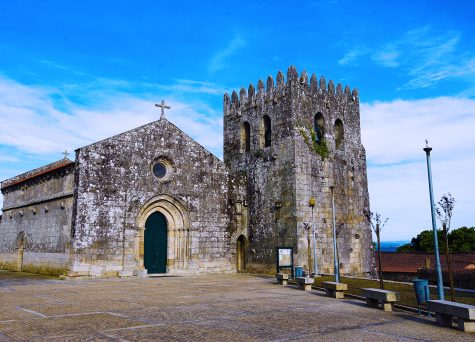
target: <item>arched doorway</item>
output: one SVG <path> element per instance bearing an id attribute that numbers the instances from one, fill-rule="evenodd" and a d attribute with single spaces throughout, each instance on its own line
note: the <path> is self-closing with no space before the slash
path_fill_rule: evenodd
<path id="1" fill-rule="evenodd" d="M 166 273 L 167 259 L 167 238 L 168 240 L 167 231 L 167 221 L 164 215 L 159 212 L 153 212 L 147 219 L 145 224 L 144 241 L 144 266 L 148 273 Z"/>
<path id="2" fill-rule="evenodd" d="M 143 204 L 137 217 L 137 225 L 139 229 L 135 238 L 134 254 L 139 268 L 147 268 L 145 262 L 146 228 L 148 227 L 147 220 L 155 213 L 165 216 L 167 244 L 167 250 L 165 270 L 162 272 L 171 273 L 180 272 L 184 270 L 188 270 L 192 257 L 191 249 L 192 243 L 192 235 L 190 230 L 191 224 L 187 210 L 183 203 L 169 195 L 164 194 L 153 197 Z M 147 273 L 152 273 L 149 269 Z"/>
<path id="3" fill-rule="evenodd" d="M 237 272 L 245 272 L 246 268 L 246 238 L 242 235 L 240 235 L 237 240 L 237 247 L 236 245 L 237 251 L 236 257 L 237 263 Z"/>

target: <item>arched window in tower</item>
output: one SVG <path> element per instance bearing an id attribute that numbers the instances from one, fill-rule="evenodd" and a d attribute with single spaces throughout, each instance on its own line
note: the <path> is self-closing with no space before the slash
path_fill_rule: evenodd
<path id="1" fill-rule="evenodd" d="M 259 137 L 260 147 L 267 147 L 271 146 L 272 137 L 271 120 L 269 116 L 268 115 L 264 115 L 261 120 L 260 127 L 259 131 L 260 135 Z"/>
<path id="2" fill-rule="evenodd" d="M 248 122 L 244 122 L 241 127 L 241 151 L 244 152 L 249 152 L 250 150 L 250 140 L 251 142 L 250 135 L 250 125 Z"/>
<path id="3" fill-rule="evenodd" d="M 343 148 L 344 134 L 343 124 L 341 120 L 340 119 L 336 119 L 333 129 L 333 132 L 335 141 L 335 145 L 337 149 L 341 149 Z"/>
<path id="4" fill-rule="evenodd" d="M 314 130 L 316 134 L 315 135 L 315 140 L 316 142 L 320 142 L 323 140 L 325 132 L 324 127 L 325 129 L 325 122 L 322 113 L 319 112 L 315 115 L 314 120 Z"/>

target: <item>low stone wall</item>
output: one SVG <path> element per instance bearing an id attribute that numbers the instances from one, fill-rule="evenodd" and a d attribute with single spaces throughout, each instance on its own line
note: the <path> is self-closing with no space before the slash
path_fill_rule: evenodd
<path id="1" fill-rule="evenodd" d="M 69 254 L 65 253 L 46 253 L 24 252 L 22 256 L 20 253 L 4 253 L 0 254 L 0 269 L 29 272 L 50 275 L 59 275 L 67 273 L 69 261 Z"/>
<path id="2" fill-rule="evenodd" d="M 19 271 L 19 269 L 18 254 L 14 253 L 0 253 L 0 269 L 7 270 Z"/>

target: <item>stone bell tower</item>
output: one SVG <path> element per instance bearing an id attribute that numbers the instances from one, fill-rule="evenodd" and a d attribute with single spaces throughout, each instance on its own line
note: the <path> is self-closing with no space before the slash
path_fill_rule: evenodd
<path id="1" fill-rule="evenodd" d="M 318 82 L 314 73 L 309 80 L 304 70 L 299 78 L 296 68 L 292 66 L 288 69 L 286 82 L 281 71 L 277 72 L 276 83 L 270 75 L 264 87 L 264 81 L 258 80 L 257 91 L 251 83 L 247 92 L 243 87 L 238 95 L 234 90 L 231 96 L 224 94 L 224 161 L 230 173 L 229 188 L 229 208 L 231 215 L 231 246 L 238 271 L 275 272 L 276 262 L 276 247 L 293 247 L 295 264 L 308 269 L 309 260 L 313 263 L 313 240 L 316 244 L 318 273 L 333 273 L 333 247 L 331 194 L 330 185 L 334 187 L 338 250 L 341 274 L 368 275 L 373 270 L 373 257 L 371 229 L 363 214 L 363 210 L 369 208 L 365 150 L 361 143 L 358 91 L 347 86 L 343 89 L 340 83 L 335 89 L 332 81 L 326 82 L 322 76 Z M 308 233 L 306 228 L 314 224 L 316 229 L 315 239 L 311 238 L 308 246 Z M 315 207 L 308 206 L 311 198 L 315 198 Z"/>

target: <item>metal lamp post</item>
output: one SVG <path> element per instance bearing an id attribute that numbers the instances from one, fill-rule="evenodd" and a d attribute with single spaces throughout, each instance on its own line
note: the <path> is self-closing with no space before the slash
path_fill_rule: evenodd
<path id="1" fill-rule="evenodd" d="M 311 207 L 312 213 L 312 225 L 313 245 L 313 265 L 314 277 L 317 277 L 318 275 L 317 255 L 316 240 L 316 235 L 315 237 L 316 231 L 315 224 L 313 214 L 314 208 L 316 204 L 316 202 L 315 197 L 311 197 L 309 201 L 309 206 Z"/>
<path id="2" fill-rule="evenodd" d="M 428 146 L 428 142 L 426 139 L 426 146 L 423 150 L 425 151 L 426 155 L 427 167 L 429 188 L 430 202 L 431 211 L 432 217 L 432 224 L 434 239 L 435 258 L 437 277 L 437 282 L 438 300 L 444 300 L 444 293 L 442 275 L 439 253 L 438 240 L 436 224 L 435 211 L 435 206 L 433 198 L 433 194 L 432 177 L 431 170 L 430 153 L 432 148 Z"/>
<path id="3" fill-rule="evenodd" d="M 335 282 L 339 283 L 340 281 L 339 268 L 339 264 L 337 251 L 336 226 L 335 214 L 334 195 L 334 185 L 330 186 L 332 197 L 332 215 L 333 235 L 333 240 L 334 260 L 334 264 Z"/>

